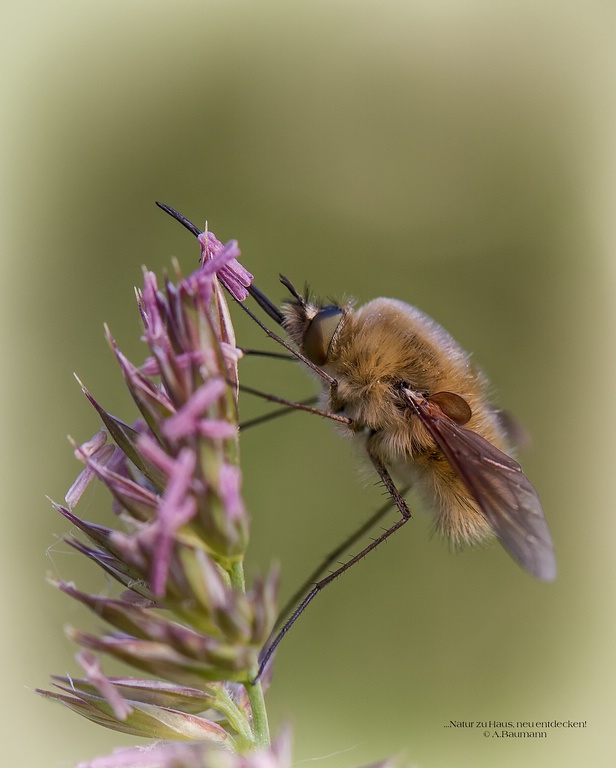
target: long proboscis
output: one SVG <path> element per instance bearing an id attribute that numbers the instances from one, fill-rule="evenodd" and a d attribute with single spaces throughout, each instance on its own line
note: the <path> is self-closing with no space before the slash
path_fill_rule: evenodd
<path id="1" fill-rule="evenodd" d="M 300 360 L 333 388 L 337 387 L 337 381 L 306 357 L 298 350 L 272 331 L 241 301 L 234 299 L 242 308 L 268 336 L 286 349 L 295 357 Z M 247 289 L 249 293 L 266 313 L 272 319 L 281 326 L 283 325 L 284 315 L 265 294 L 252 283 Z M 203 233 L 198 227 L 172 207 L 157 201 L 156 205 L 180 223 L 197 238 Z M 281 276 L 281 282 L 290 290 L 295 297 L 300 297 L 288 279 Z"/>
<path id="2" fill-rule="evenodd" d="M 282 326 L 283 322 L 283 314 L 275 304 L 255 285 L 251 284 L 247 289 L 249 293 L 272 320 L 274 320 L 278 325 Z M 204 231 L 200 229 L 189 220 L 173 208 L 157 200 L 156 205 L 166 212 L 180 223 L 194 235 L 198 238 Z"/>

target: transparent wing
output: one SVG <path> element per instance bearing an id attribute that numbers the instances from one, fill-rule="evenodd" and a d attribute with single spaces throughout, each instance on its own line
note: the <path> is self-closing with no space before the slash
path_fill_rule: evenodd
<path id="1" fill-rule="evenodd" d="M 537 492 L 523 472 L 519 464 L 478 434 L 457 424 L 430 401 L 413 395 L 409 398 L 409 402 L 453 468 L 463 480 L 495 533 L 511 556 L 527 571 L 541 580 L 550 581 L 556 577 L 556 564 L 551 537 Z"/>

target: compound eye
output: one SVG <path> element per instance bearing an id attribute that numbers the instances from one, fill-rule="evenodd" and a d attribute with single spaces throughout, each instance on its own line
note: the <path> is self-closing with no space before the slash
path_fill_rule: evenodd
<path id="1" fill-rule="evenodd" d="M 321 309 L 310 322 L 305 333 L 303 346 L 306 357 L 313 363 L 317 365 L 322 365 L 326 363 L 333 338 L 342 320 L 343 311 L 340 307 L 330 306 Z"/>

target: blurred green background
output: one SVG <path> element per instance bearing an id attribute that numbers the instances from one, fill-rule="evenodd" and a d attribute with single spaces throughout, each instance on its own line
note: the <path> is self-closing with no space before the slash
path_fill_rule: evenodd
<path id="1" fill-rule="evenodd" d="M 62 626 L 93 621 L 43 582 L 46 571 L 103 592 L 110 586 L 57 541 L 67 528 L 43 497 L 61 499 L 79 469 L 65 436 L 87 439 L 98 425 L 71 375 L 75 370 L 109 410 L 130 421 L 134 412 L 101 331 L 107 321 L 126 354 L 138 363 L 144 357 L 132 292 L 144 263 L 160 274 L 175 255 L 188 273 L 197 263 L 196 242 L 153 204 L 159 198 L 224 239 L 236 238 L 260 288 L 280 301 L 279 272 L 330 297 L 392 295 L 418 305 L 449 329 L 490 375 L 501 405 L 513 411 L 534 437 L 521 462 L 540 492 L 552 530 L 560 569 L 557 583 L 545 586 L 524 574 L 498 546 L 451 555 L 422 515 L 315 601 L 281 646 L 268 703 L 274 731 L 289 720 L 294 728 L 296 765 L 316 759 L 325 768 L 358 766 L 396 753 L 418 768 L 615 765 L 614 460 L 614 203 L 616 199 L 616 5 L 599 1 L 537 2 L 374 1 L 250 2 L 78 2 L 4 2 L 1 13 L 2 147 L 2 418 L 3 522 L 1 574 L 4 762 L 11 765 L 64 766 L 130 743 L 34 696 L 51 672 L 79 673 Z M 298 413 L 244 435 L 245 494 L 255 524 L 249 572 L 281 562 L 285 598 L 324 554 L 380 503 L 380 491 L 360 476 L 352 451 L 325 422 Z M 485 739 L 481 730 L 445 729 L 450 720 L 567 720 L 588 721 L 581 731 L 552 730 L 543 741 Z M 314 385 L 299 371 L 282 362 L 248 360 L 242 364 L 243 381 L 295 399 L 310 395 Z M 89 494 L 82 515 L 103 522 L 109 514 L 105 491 Z M 236 323 L 241 344 L 264 347 L 263 335 L 240 316 Z M 264 404 L 245 399 L 242 416 L 264 411 Z"/>

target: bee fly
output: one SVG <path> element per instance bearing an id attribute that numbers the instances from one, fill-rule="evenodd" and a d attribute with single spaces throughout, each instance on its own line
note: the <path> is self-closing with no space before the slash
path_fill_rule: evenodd
<path id="1" fill-rule="evenodd" d="M 437 530 L 457 545 L 478 542 L 494 534 L 517 563 L 536 578 L 550 582 L 557 575 L 551 535 L 536 491 L 517 462 L 508 455 L 510 428 L 505 417 L 488 400 L 486 379 L 470 362 L 469 357 L 442 327 L 415 307 L 398 300 L 378 298 L 355 310 L 351 304 L 327 304 L 298 293 L 287 278 L 280 279 L 292 296 L 280 310 L 253 285 L 248 289 L 262 309 L 285 330 L 298 349 L 286 344 L 250 313 L 266 332 L 289 349 L 321 378 L 323 385 L 320 403 L 323 412 L 341 423 L 339 429 L 360 442 L 402 516 L 358 554 L 314 586 L 287 621 L 262 658 L 259 675 L 285 633 L 318 592 L 400 528 L 410 517 L 410 511 L 389 473 L 419 489 L 434 514 Z M 171 209 L 164 208 L 197 235 L 200 231 Z"/>

